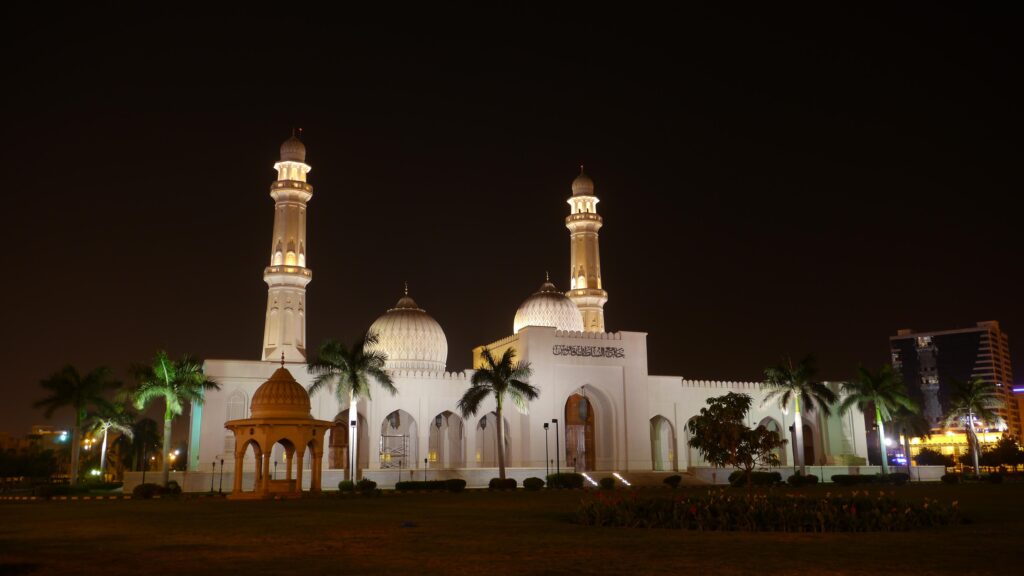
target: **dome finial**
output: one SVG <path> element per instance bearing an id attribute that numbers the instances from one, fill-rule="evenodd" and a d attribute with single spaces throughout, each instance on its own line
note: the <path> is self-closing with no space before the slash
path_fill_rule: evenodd
<path id="1" fill-rule="evenodd" d="M 549 271 L 546 270 L 545 272 L 546 282 L 550 282 L 550 280 Z"/>
<path id="2" fill-rule="evenodd" d="M 404 284 L 404 294 L 407 296 L 409 292 L 408 285 L 408 281 L 405 281 Z"/>
<path id="3" fill-rule="evenodd" d="M 281 354 L 281 367 L 283 368 L 285 364 L 285 354 L 283 351 Z"/>

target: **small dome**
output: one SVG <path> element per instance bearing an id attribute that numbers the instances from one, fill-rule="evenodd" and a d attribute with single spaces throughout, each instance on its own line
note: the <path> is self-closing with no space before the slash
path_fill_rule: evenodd
<path id="1" fill-rule="evenodd" d="M 296 381 L 288 370 L 282 366 L 275 371 L 271 377 L 257 389 L 252 398 L 251 405 L 251 418 L 312 418 L 310 399 L 306 389 Z"/>
<path id="2" fill-rule="evenodd" d="M 514 319 L 514 333 L 518 333 L 523 328 L 529 326 L 541 326 L 552 327 L 564 331 L 584 331 L 581 313 L 575 303 L 555 287 L 550 281 L 546 281 L 541 286 L 539 290 L 529 297 L 519 306 Z"/>
<path id="3" fill-rule="evenodd" d="M 585 195 L 590 196 L 594 195 L 594 183 L 592 179 L 583 172 L 583 166 L 581 165 L 580 170 L 580 174 L 576 177 L 572 183 L 572 192 L 574 196 Z"/>
<path id="4" fill-rule="evenodd" d="M 406 293 L 397 303 L 394 308 L 390 309 L 370 326 L 369 331 L 378 335 L 378 344 L 372 348 L 387 355 L 385 368 L 395 370 L 418 370 L 442 372 L 446 369 L 448 347 L 446 337 L 439 323 L 417 305 L 415 301 Z"/>
<path id="5" fill-rule="evenodd" d="M 280 148 L 280 161 L 289 161 L 305 163 L 306 149 L 303 143 L 299 139 L 294 134 L 282 144 Z"/>

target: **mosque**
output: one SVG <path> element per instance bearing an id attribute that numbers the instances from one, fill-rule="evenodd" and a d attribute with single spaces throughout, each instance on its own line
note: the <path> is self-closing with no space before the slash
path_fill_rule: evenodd
<path id="1" fill-rule="evenodd" d="M 465 478 L 470 486 L 484 485 L 496 475 L 497 451 L 504 449 L 509 476 L 520 480 L 558 469 L 624 475 L 676 470 L 711 480 L 713 472 L 688 444 L 686 423 L 713 397 L 737 391 L 754 397 L 750 426 L 762 424 L 791 440 L 792 415 L 775 403 L 766 403 L 758 382 L 707 381 L 648 374 L 646 332 L 607 331 L 603 308 L 610 299 L 600 265 L 599 232 L 603 225 L 593 180 L 581 171 L 572 183 L 565 224 L 569 231 L 570 261 L 567 292 L 548 279 L 522 302 L 511 321 L 511 335 L 473 349 L 475 367 L 485 348 L 498 355 L 510 347 L 534 368 L 530 382 L 541 392 L 525 414 L 507 407 L 502 423 L 497 422 L 492 399 L 475 417 L 462 418 L 455 405 L 470 384 L 472 371 L 447 372 L 448 347 L 444 329 L 407 291 L 367 329 L 376 333 L 398 392 L 394 397 L 378 390 L 370 400 L 359 400 L 355 416 L 330 391 L 305 394 L 313 378 L 307 373 L 306 297 L 312 274 L 307 257 L 307 207 L 313 195 L 304 145 L 295 135 L 282 144 L 270 193 L 275 203 L 274 227 L 264 277 L 269 289 L 260 360 L 206 360 L 205 373 L 220 384 L 191 414 L 188 484 L 202 490 L 217 466 L 237 493 L 261 486 L 268 477 L 296 482 L 300 488 L 332 487 L 350 475 L 350 446 L 354 446 L 357 474 L 387 486 L 401 479 Z M 809 413 L 804 416 L 805 460 L 808 465 L 839 467 L 845 472 L 866 462 L 865 422 L 859 411 L 840 416 Z M 783 470 L 793 470 L 792 442 L 779 452 Z M 504 446 L 497 445 L 496 427 L 505 427 Z"/>

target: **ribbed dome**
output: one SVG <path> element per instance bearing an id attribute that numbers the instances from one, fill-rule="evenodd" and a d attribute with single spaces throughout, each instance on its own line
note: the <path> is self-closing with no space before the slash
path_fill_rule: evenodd
<path id="1" fill-rule="evenodd" d="M 518 333 L 523 328 L 529 326 L 543 326 L 552 327 L 564 331 L 583 331 L 584 327 L 581 314 L 577 306 L 563 293 L 559 291 L 550 281 L 546 281 L 541 286 L 539 290 L 525 300 L 517 310 L 514 320 L 514 333 Z"/>
<path id="2" fill-rule="evenodd" d="M 253 395 L 251 403 L 251 418 L 312 418 L 310 399 L 306 390 L 296 381 L 288 370 L 282 366 L 275 371 L 269 380 L 260 386 Z"/>
<path id="3" fill-rule="evenodd" d="M 289 161 L 305 163 L 306 149 L 303 144 L 294 134 L 282 144 L 280 148 L 280 161 Z"/>
<path id="4" fill-rule="evenodd" d="M 574 180 L 572 184 L 572 191 L 574 196 L 585 195 L 590 196 L 594 195 L 594 183 L 592 179 L 583 172 L 583 168 L 581 165 L 580 169 L 580 173 Z"/>
<path id="5" fill-rule="evenodd" d="M 394 308 L 390 309 L 370 326 L 370 332 L 377 334 L 379 341 L 373 349 L 387 354 L 386 368 L 396 370 L 418 370 L 442 372 L 445 370 L 448 350 L 447 339 L 439 323 L 417 305 L 413 299 L 407 294 L 398 301 Z"/>

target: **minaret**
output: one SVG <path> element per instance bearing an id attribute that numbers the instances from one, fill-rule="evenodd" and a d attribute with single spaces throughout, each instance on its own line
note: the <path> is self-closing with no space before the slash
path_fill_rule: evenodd
<path id="1" fill-rule="evenodd" d="M 306 310 L 305 303 L 306 285 L 310 282 L 312 273 L 307 266 L 306 217 L 307 204 L 312 196 L 312 186 L 305 181 L 312 168 L 305 163 L 305 146 L 294 134 L 280 146 L 280 161 L 273 165 L 278 174 L 277 180 L 272 183 L 270 193 L 275 202 L 275 212 L 270 264 L 264 271 L 264 279 L 269 288 L 262 356 L 263 361 L 277 361 L 304 362 L 306 358 L 305 326 Z"/>
<path id="2" fill-rule="evenodd" d="M 588 332 L 605 332 L 603 307 L 609 298 L 603 287 L 600 264 L 598 232 L 604 223 L 596 208 L 599 200 L 594 194 L 594 183 L 584 172 L 581 164 L 580 174 L 572 183 L 572 197 L 568 199 L 571 210 L 566 219 L 566 225 L 570 232 L 571 252 L 570 289 L 566 294 L 578 307 L 582 316 L 584 329 Z"/>

